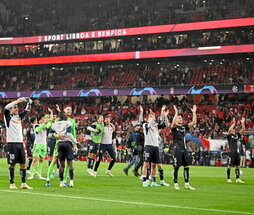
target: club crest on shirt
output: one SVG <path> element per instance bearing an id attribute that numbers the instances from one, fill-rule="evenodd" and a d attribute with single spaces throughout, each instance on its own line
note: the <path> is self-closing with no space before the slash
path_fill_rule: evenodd
<path id="1" fill-rule="evenodd" d="M 185 132 L 185 128 L 183 127 L 176 127 L 176 129 L 177 131 L 182 133 Z"/>

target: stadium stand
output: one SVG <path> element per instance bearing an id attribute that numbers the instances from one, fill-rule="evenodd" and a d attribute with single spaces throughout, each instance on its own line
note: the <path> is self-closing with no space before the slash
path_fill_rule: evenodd
<path id="1" fill-rule="evenodd" d="M 52 1 L 26 0 L 24 4 L 17 0 L 10 1 L 2 0 L 0 6 L 1 12 L 0 36 L 24 36 L 33 35 L 75 32 L 86 30 L 92 30 L 143 26 L 169 24 L 169 23 L 192 22 L 232 18 L 248 17 L 253 16 L 253 1 L 249 0 L 232 0 L 230 1 L 224 0 L 216 1 L 216 5 L 213 0 L 204 0 L 180 1 L 176 0 L 172 1 L 158 0 L 156 5 L 152 4 L 152 0 L 137 1 L 133 0 L 125 1 L 118 1 L 110 0 L 106 1 L 98 0 L 96 2 L 88 0 L 76 0 L 75 2 L 61 1 L 60 5 L 58 1 Z M 154 5 L 154 7 L 149 6 Z"/>
<path id="2" fill-rule="evenodd" d="M 0 89 L 6 91 L 21 90 L 72 89 L 95 88 L 133 87 L 138 86 L 142 87 L 149 86 L 185 86 L 211 84 L 245 84 L 254 82 L 254 72 L 253 59 L 247 56 L 236 59 L 224 58 L 214 58 L 208 57 L 196 60 L 177 60 L 173 62 L 161 61 L 155 61 L 151 63 L 143 62 L 135 63 L 111 64 L 92 65 L 70 66 L 41 66 L 34 68 L 21 68 L 17 70 L 16 68 L 4 68 L 0 69 Z"/>

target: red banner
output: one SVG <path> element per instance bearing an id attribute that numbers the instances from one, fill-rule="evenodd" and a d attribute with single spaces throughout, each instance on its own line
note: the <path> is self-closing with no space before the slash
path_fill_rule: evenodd
<path id="1" fill-rule="evenodd" d="M 73 40 L 79 40 L 101 38 L 119 37 L 128 36 L 150 34 L 155 34 L 171 32 L 179 32 L 199 30 L 226 28 L 246 26 L 250 26 L 254 25 L 254 17 L 250 18 L 230 19 L 224 20 L 208 21 L 188 23 L 173 24 L 141 27 L 117 29 L 105 30 L 91 31 L 75 33 L 69 33 L 50 35 L 37 36 L 27 37 L 16 37 L 0 38 L 0 44 L 27 44 L 36 43 L 55 42 Z"/>
<path id="2" fill-rule="evenodd" d="M 254 93 L 254 84 L 252 85 L 245 85 L 244 88 L 244 92 L 247 93 Z"/>
<path id="3" fill-rule="evenodd" d="M 0 59 L 0 66 L 14 66 L 35 65 L 52 64 L 73 63 L 88 62 L 105 61 L 124 60 L 135 59 L 156 58 L 173 57 L 188 56 L 207 55 L 224 54 L 241 53 L 254 52 L 254 44 L 249 45 L 242 45 L 222 46 L 206 47 L 194 48 L 172 49 L 163 50 L 143 51 L 127 52 L 100 54 L 79 55 L 65 56 L 48 57 L 30 58 L 8 59 Z"/>

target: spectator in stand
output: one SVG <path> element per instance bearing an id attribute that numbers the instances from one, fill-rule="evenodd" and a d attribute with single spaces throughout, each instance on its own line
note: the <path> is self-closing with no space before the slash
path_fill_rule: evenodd
<path id="1" fill-rule="evenodd" d="M 246 151 L 246 167 L 249 168 L 251 164 L 251 149 L 247 150 Z"/>
<path id="2" fill-rule="evenodd" d="M 241 167 L 245 168 L 246 158 L 246 150 L 245 145 L 242 144 L 242 147 L 240 149 L 240 167 Z"/>

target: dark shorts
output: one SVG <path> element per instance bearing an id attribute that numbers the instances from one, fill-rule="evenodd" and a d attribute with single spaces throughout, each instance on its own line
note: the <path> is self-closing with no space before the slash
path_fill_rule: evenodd
<path id="1" fill-rule="evenodd" d="M 52 139 L 50 139 L 47 144 L 47 155 L 52 157 L 54 152 L 54 149 L 56 144 L 56 140 Z"/>
<path id="2" fill-rule="evenodd" d="M 72 147 L 72 143 L 69 141 L 60 141 L 62 142 L 58 142 L 58 157 L 60 161 L 64 161 L 66 160 L 70 161 L 74 159 L 74 155 Z"/>
<path id="3" fill-rule="evenodd" d="M 228 165 L 231 166 L 240 166 L 240 154 L 237 152 L 229 152 L 228 155 Z"/>
<path id="4" fill-rule="evenodd" d="M 26 144 L 27 156 L 29 157 L 33 157 L 32 151 L 33 147 L 33 144 L 28 143 Z"/>
<path id="5" fill-rule="evenodd" d="M 100 144 L 99 152 L 99 156 L 101 156 L 101 158 L 106 151 L 107 151 L 111 158 L 112 159 L 116 159 L 116 156 L 113 145 L 111 144 Z"/>
<path id="6" fill-rule="evenodd" d="M 7 143 L 6 148 L 7 160 L 8 164 L 13 165 L 17 163 L 24 164 L 26 163 L 26 156 L 24 148 L 23 143 Z"/>
<path id="7" fill-rule="evenodd" d="M 145 146 L 144 151 L 143 158 L 144 156 L 144 162 L 150 162 L 158 164 L 161 164 L 162 163 L 160 157 L 159 153 L 159 149 L 158 147 L 150 146 Z"/>
<path id="8" fill-rule="evenodd" d="M 88 153 L 92 153 L 97 155 L 99 148 L 100 144 L 96 143 L 95 143 L 91 140 L 89 140 L 88 145 Z"/>
<path id="9" fill-rule="evenodd" d="M 191 162 L 191 159 L 189 154 L 187 150 L 175 150 L 173 156 L 173 166 L 176 167 L 185 166 L 189 166 Z"/>

